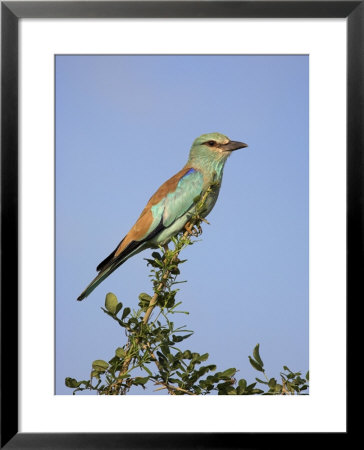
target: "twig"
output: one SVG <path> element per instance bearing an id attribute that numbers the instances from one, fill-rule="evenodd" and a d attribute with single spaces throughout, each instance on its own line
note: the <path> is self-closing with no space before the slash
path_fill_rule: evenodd
<path id="1" fill-rule="evenodd" d="M 202 208 L 205 202 L 207 197 L 213 188 L 212 184 L 206 191 L 200 200 L 196 205 L 196 215 L 190 221 L 186 223 L 185 227 L 185 231 L 182 238 L 186 239 L 189 235 L 193 235 L 193 229 L 195 225 L 199 226 L 200 221 L 203 221 L 209 224 L 207 220 L 199 216 L 199 212 Z M 170 271 L 166 271 L 162 278 L 162 280 L 150 301 L 148 309 L 145 314 L 143 321 L 144 324 L 148 323 L 151 314 L 158 301 L 158 297 L 161 291 L 165 287 L 165 283 L 168 278 L 170 274 Z M 180 249 L 174 256 L 171 262 L 174 262 L 182 249 Z"/>
<path id="2" fill-rule="evenodd" d="M 282 382 L 282 395 L 288 395 L 291 393 L 287 390 L 286 385 L 286 380 L 282 377 L 281 376 Z"/>
<path id="3" fill-rule="evenodd" d="M 206 191 L 200 200 L 196 205 L 196 214 L 190 221 L 186 223 L 183 237 L 185 240 L 188 236 L 193 234 L 193 229 L 196 225 L 199 226 L 200 222 L 203 221 L 209 224 L 204 218 L 200 217 L 199 212 L 202 208 L 205 202 L 208 195 L 213 188 L 212 184 Z M 165 285 L 170 273 L 168 269 L 163 276 L 161 281 L 153 296 L 150 301 L 149 306 L 144 316 L 143 320 L 143 324 L 147 324 L 152 312 L 156 305 L 160 294 Z M 121 369 L 119 373 L 119 376 L 127 372 L 129 366 L 132 359 L 132 355 L 128 355 L 125 359 Z M 172 257 L 171 263 L 177 259 L 179 254 L 182 248 Z M 191 393 L 180 388 L 176 388 L 172 386 L 169 388 L 173 389 L 183 391 L 191 395 L 196 395 Z M 150 354 L 156 363 L 159 370 L 159 365 L 158 361 L 152 353 Z M 115 382 L 116 385 L 120 384 L 122 380 Z M 136 339 L 136 343 L 138 344 L 138 339 Z M 144 344 L 144 348 L 146 347 Z"/>
<path id="4" fill-rule="evenodd" d="M 170 271 L 166 271 L 162 278 L 162 280 L 153 296 L 150 301 L 148 309 L 145 314 L 143 321 L 144 324 L 148 323 L 151 314 L 153 310 L 157 303 L 159 294 L 160 294 L 162 289 L 165 287 L 165 283 L 168 278 L 170 274 Z M 187 228 L 184 234 L 183 233 L 183 238 L 187 238 L 191 233 Z M 171 263 L 175 261 L 177 258 L 181 250 L 176 253 L 171 261 Z"/>
<path id="5" fill-rule="evenodd" d="M 183 392 L 189 395 L 197 395 L 193 393 L 184 389 L 165 383 L 159 382 L 154 383 L 157 384 L 164 386 L 163 387 L 156 389 L 156 391 L 164 389 L 169 389 L 177 391 Z"/>

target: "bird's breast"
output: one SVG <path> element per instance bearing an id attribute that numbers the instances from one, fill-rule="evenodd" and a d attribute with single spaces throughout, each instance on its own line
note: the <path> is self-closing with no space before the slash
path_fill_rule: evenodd
<path id="1" fill-rule="evenodd" d="M 217 201 L 220 189 L 221 184 L 216 184 L 210 187 L 210 191 L 206 198 L 201 214 L 202 217 L 206 217 L 211 211 L 215 205 L 216 201 Z"/>

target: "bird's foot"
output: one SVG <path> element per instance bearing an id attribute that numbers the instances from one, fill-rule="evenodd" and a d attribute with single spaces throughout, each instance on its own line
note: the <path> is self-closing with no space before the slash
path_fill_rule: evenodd
<path id="1" fill-rule="evenodd" d="M 185 228 L 188 232 L 191 235 L 196 237 L 200 235 L 202 231 L 200 225 L 193 225 L 188 222 L 185 226 Z"/>
<path id="2" fill-rule="evenodd" d="M 189 234 L 192 234 L 192 228 L 193 228 L 191 224 L 189 223 L 191 222 L 187 222 L 184 227 Z"/>

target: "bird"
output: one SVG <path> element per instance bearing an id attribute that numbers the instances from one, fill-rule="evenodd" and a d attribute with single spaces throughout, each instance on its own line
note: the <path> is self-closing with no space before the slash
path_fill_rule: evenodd
<path id="1" fill-rule="evenodd" d="M 97 267 L 98 274 L 84 290 L 76 300 L 80 301 L 86 298 L 95 288 L 128 259 L 147 248 L 153 248 L 163 245 L 167 245 L 171 238 L 183 230 L 190 218 L 194 215 L 196 198 L 201 198 L 212 184 L 216 187 L 207 194 L 200 217 L 204 218 L 211 212 L 218 198 L 225 164 L 227 159 L 233 151 L 247 147 L 245 143 L 231 140 L 226 136 L 216 132 L 201 135 L 193 141 L 188 160 L 183 168 L 159 187 L 149 200 L 136 222 L 111 254 L 104 259 Z"/>

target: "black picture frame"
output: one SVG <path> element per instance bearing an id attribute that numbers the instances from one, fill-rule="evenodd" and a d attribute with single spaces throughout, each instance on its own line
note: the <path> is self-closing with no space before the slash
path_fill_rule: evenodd
<path id="1" fill-rule="evenodd" d="M 46 448 L 58 449 L 73 448 L 95 449 L 100 448 L 159 448 L 258 448 L 266 441 L 271 443 L 278 434 L 281 446 L 289 438 L 289 434 L 281 433 L 96 433 L 18 433 L 18 397 L 16 376 L 18 369 L 18 301 L 18 82 L 18 23 L 21 18 L 243 18 L 347 18 L 347 229 L 347 302 L 362 297 L 363 251 L 363 203 L 364 95 L 364 1 L 317 1 L 313 0 L 299 1 L 237 1 L 71 1 L 67 2 L 57 1 L 7 1 L 1 2 L 1 131 L 1 357 L 1 449 Z M 5 385 L 4 375 L 11 361 L 12 386 Z M 300 439 L 300 444 L 310 437 L 310 433 L 304 433 Z M 338 434 L 340 438 L 349 436 L 347 432 Z"/>

